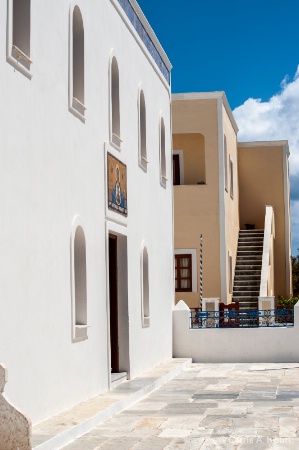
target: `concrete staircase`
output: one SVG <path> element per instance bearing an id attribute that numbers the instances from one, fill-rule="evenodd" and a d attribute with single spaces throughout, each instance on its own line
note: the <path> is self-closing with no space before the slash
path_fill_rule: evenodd
<path id="1" fill-rule="evenodd" d="M 232 302 L 240 302 L 240 309 L 253 310 L 258 309 L 258 301 L 260 285 L 262 260 L 263 246 L 264 230 L 240 230 L 239 235 L 237 255 L 234 280 Z"/>

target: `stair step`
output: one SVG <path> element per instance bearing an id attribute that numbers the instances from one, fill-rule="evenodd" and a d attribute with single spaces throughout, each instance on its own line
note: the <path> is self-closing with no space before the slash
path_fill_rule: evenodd
<path id="1" fill-rule="evenodd" d="M 238 297 L 237 296 L 233 297 L 233 299 L 234 302 L 239 302 L 241 306 L 241 303 L 246 303 L 257 304 L 258 302 L 258 297 L 250 297 L 252 296 L 244 297 Z"/>
<path id="2" fill-rule="evenodd" d="M 254 230 L 240 230 L 239 235 L 233 288 L 232 302 L 239 302 L 239 306 L 240 310 L 258 310 L 258 302 L 260 282 L 262 263 L 264 230 Z"/>
<path id="3" fill-rule="evenodd" d="M 253 228 L 255 229 L 241 229 L 240 228 L 239 233 L 256 233 L 256 232 L 260 233 L 264 233 L 264 229 L 257 229 Z"/>
<path id="4" fill-rule="evenodd" d="M 240 275 L 259 275 L 260 277 L 261 271 L 261 266 L 252 266 L 242 265 L 244 266 L 239 266 L 235 268 L 235 273 L 237 276 Z"/>
<path id="5" fill-rule="evenodd" d="M 233 289 L 233 293 L 238 292 L 259 292 L 259 283 L 256 283 L 254 286 L 251 282 L 251 284 L 247 284 L 239 286 L 234 285 Z"/>
<path id="6" fill-rule="evenodd" d="M 257 280 L 235 280 L 234 285 L 234 291 L 236 288 L 245 289 L 254 287 L 258 287 L 260 286 L 260 282 L 257 278 Z"/>
<path id="7" fill-rule="evenodd" d="M 243 256 L 258 255 L 262 255 L 263 251 L 263 247 L 259 247 L 259 249 L 253 249 L 250 247 L 245 247 L 245 249 L 241 249 L 239 248 L 237 252 L 237 256 Z"/>
<path id="8" fill-rule="evenodd" d="M 259 242 L 259 243 L 263 241 L 264 237 L 264 235 L 260 234 L 261 235 L 253 236 L 239 236 L 239 243 L 240 241 L 243 245 L 244 242 Z"/>
<path id="9" fill-rule="evenodd" d="M 259 291 L 233 291 L 233 296 L 236 297 L 249 297 L 247 296 L 254 297 L 258 297 L 259 295 Z"/>
<path id="10" fill-rule="evenodd" d="M 237 255 L 237 259 L 236 263 L 248 262 L 252 261 L 257 262 L 261 262 L 262 264 L 262 255 L 254 255 L 250 254 L 252 255 L 240 255 L 242 256 Z"/>

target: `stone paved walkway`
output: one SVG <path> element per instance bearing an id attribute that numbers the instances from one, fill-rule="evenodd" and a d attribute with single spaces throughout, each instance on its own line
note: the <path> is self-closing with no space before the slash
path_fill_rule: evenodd
<path id="1" fill-rule="evenodd" d="M 64 450 L 125 450 L 129 449 L 140 450 L 184 449 L 188 450 L 227 449 L 231 450 L 256 449 L 272 449 L 276 450 L 299 449 L 299 364 L 243 364 L 193 364 L 174 379 L 130 407 L 64 448 Z"/>

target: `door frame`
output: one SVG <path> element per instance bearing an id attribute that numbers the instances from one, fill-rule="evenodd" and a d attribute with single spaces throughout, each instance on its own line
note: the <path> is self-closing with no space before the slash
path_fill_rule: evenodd
<path id="1" fill-rule="evenodd" d="M 115 235 L 117 238 L 117 257 L 118 275 L 123 274 L 123 267 L 120 273 L 120 266 L 119 262 L 122 257 L 122 252 L 118 249 L 125 243 L 127 247 L 127 236 L 128 232 L 127 227 L 106 219 L 106 260 L 106 308 L 107 330 L 107 369 L 108 389 L 111 389 L 111 354 L 110 331 L 110 294 L 109 271 L 109 235 Z M 119 348 L 119 357 L 120 371 L 124 366 L 129 378 L 130 380 L 130 368 L 129 345 L 129 321 L 124 319 L 121 324 L 118 319 L 119 335 L 122 335 L 121 343 L 124 348 L 122 355 Z M 126 289 L 118 289 L 118 310 L 124 304 L 128 312 L 128 294 L 127 290 L 128 282 L 128 268 L 126 265 Z M 125 331 L 125 336 L 123 339 L 123 331 Z M 127 257 L 127 249 L 126 251 L 126 259 Z M 118 276 L 118 279 L 123 277 Z M 120 306 L 120 299 L 122 304 Z M 128 262 L 126 262 L 127 266 Z"/>

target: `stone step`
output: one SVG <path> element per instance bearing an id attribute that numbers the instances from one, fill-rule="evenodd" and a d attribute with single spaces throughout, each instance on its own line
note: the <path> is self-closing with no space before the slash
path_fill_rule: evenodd
<path id="1" fill-rule="evenodd" d="M 256 240 L 258 242 L 259 242 L 263 241 L 264 237 L 263 233 L 258 235 L 239 235 L 238 240 L 238 242 L 243 242 L 245 241 L 252 242 Z"/>
<path id="2" fill-rule="evenodd" d="M 247 284 L 239 285 L 239 286 L 234 284 L 233 290 L 234 294 L 236 292 L 259 292 L 259 284 L 261 283 L 256 282 L 255 284 L 249 283 L 251 284 Z M 257 295 L 259 295 L 258 293 Z"/>
<path id="3" fill-rule="evenodd" d="M 254 280 L 242 280 L 244 279 L 239 280 L 235 280 L 234 283 L 234 289 L 236 288 L 245 289 L 255 287 L 255 286 L 258 287 L 260 286 L 260 281 L 258 276 L 258 279 Z"/>
<path id="4" fill-rule="evenodd" d="M 263 246 L 261 245 L 254 245 L 250 246 L 248 245 L 246 246 L 238 245 L 238 249 L 237 253 L 244 253 L 246 254 L 251 253 L 255 254 L 256 253 L 258 254 L 263 253 Z"/>
<path id="5" fill-rule="evenodd" d="M 250 258 L 242 257 L 237 257 L 236 264 L 241 264 L 248 263 L 250 264 L 252 262 L 256 264 L 262 264 L 262 257 L 260 256 L 256 256 L 258 257 L 251 257 L 251 260 Z"/>
<path id="6" fill-rule="evenodd" d="M 238 245 L 238 253 L 240 252 L 244 252 L 257 251 L 262 253 L 263 251 L 263 245 L 249 245 L 242 243 L 242 245 Z"/>
<path id="7" fill-rule="evenodd" d="M 49 450 L 60 449 L 69 444 L 77 438 L 85 434 L 115 415 L 137 402 L 167 382 L 171 380 L 192 364 L 192 358 L 173 358 L 152 369 L 142 375 L 131 380 L 125 381 L 110 390 L 90 399 L 37 424 L 32 427 L 32 446 L 33 450 Z M 96 446 L 91 443 L 85 446 L 78 442 L 79 445 L 71 448 L 77 448 L 83 450 L 83 448 L 94 449 Z M 4 448 L 8 450 L 8 446 Z"/>
<path id="8" fill-rule="evenodd" d="M 247 276 L 256 275 L 261 276 L 261 268 L 257 269 L 259 268 L 252 267 L 249 269 L 245 267 L 247 266 L 243 266 L 242 269 L 238 269 L 236 266 L 235 273 L 236 276 L 241 275 L 249 275 Z"/>
<path id="9" fill-rule="evenodd" d="M 240 228 L 239 233 L 264 233 L 264 229 L 241 229 Z"/>
<path id="10" fill-rule="evenodd" d="M 262 255 L 260 254 L 250 254 L 246 255 L 237 255 L 237 259 L 236 263 L 240 263 L 244 261 L 248 262 L 253 261 L 260 261 L 262 264 Z"/>
<path id="11" fill-rule="evenodd" d="M 259 295 L 259 290 L 257 291 L 253 290 L 249 290 L 247 291 L 233 291 L 233 296 L 244 297 L 252 296 L 253 297 L 258 297 Z"/>
<path id="12" fill-rule="evenodd" d="M 242 245 L 255 245 L 253 244 L 259 245 L 263 243 L 263 236 L 259 236 L 261 237 L 239 237 L 238 242 L 239 243 Z"/>
<path id="13" fill-rule="evenodd" d="M 263 253 L 263 247 L 238 247 L 237 255 L 241 255 L 239 256 L 246 255 L 262 255 Z"/>
<path id="14" fill-rule="evenodd" d="M 258 306 L 257 303 L 251 303 L 245 304 L 244 302 L 243 306 L 241 305 L 239 305 L 239 311 L 246 310 L 258 310 Z"/>
<path id="15" fill-rule="evenodd" d="M 247 303 L 252 303 L 257 304 L 258 302 L 258 297 L 256 296 L 233 296 L 232 299 L 235 302 L 239 302 L 240 304 Z"/>

